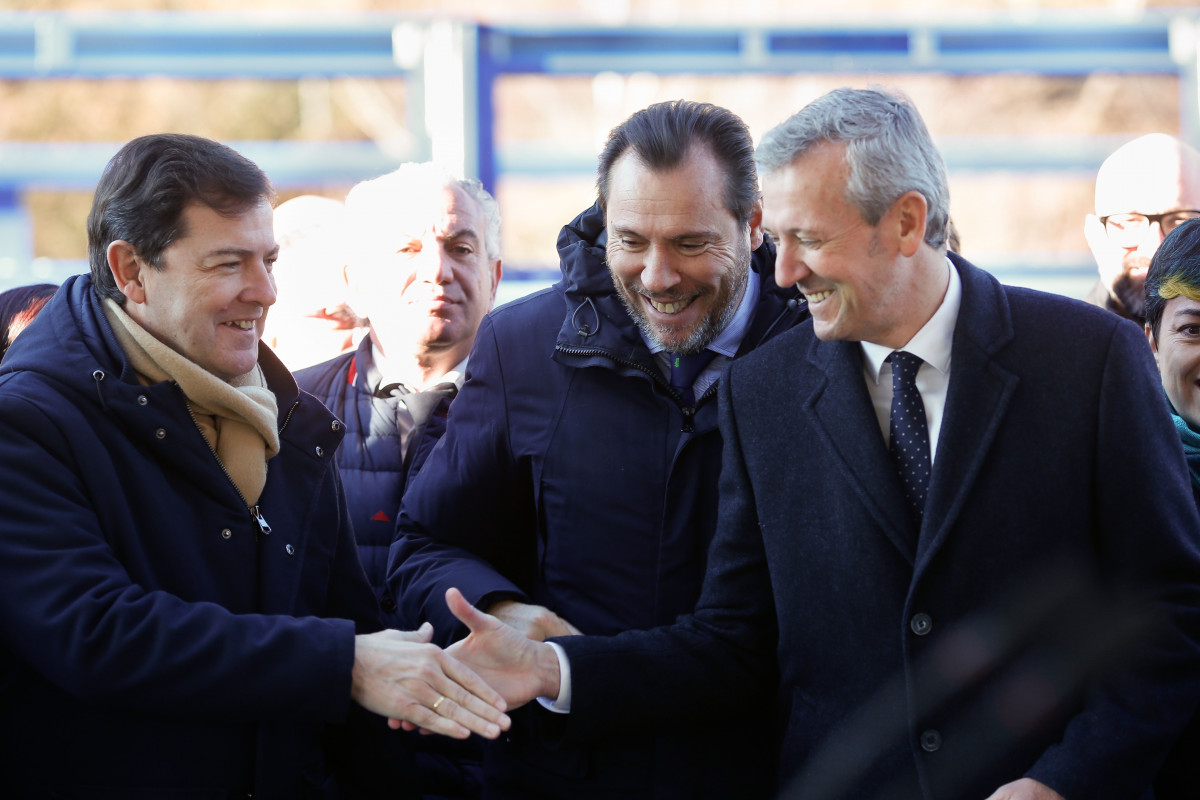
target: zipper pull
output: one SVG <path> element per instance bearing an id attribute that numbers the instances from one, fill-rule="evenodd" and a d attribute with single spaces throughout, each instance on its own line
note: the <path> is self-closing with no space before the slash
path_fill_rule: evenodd
<path id="1" fill-rule="evenodd" d="M 268 535 L 273 531 L 262 514 L 259 506 L 256 505 L 249 508 L 249 513 L 254 520 L 262 534 Z"/>
<path id="2" fill-rule="evenodd" d="M 694 406 L 681 406 L 682 420 L 681 433 L 694 433 L 694 417 L 696 410 Z"/>

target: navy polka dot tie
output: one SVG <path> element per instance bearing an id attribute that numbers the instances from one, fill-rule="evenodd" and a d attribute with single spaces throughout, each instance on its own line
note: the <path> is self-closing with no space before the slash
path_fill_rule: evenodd
<path id="1" fill-rule="evenodd" d="M 889 452 L 901 477 L 904 490 L 913 510 L 915 518 L 919 521 L 923 514 L 931 469 L 929 434 L 923 401 L 916 387 L 915 379 L 923 360 L 915 355 L 902 351 L 895 351 L 888 358 L 893 370 L 893 395 L 891 409 Z"/>

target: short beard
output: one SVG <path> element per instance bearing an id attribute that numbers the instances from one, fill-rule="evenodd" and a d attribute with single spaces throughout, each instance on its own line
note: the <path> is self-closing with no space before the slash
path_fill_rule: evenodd
<path id="1" fill-rule="evenodd" d="M 661 347 L 674 354 L 687 355 L 701 352 L 729 325 L 737 311 L 746 285 L 750 259 L 749 245 L 746 241 L 739 249 L 737 260 L 741 268 L 722 276 L 713 304 L 705 318 L 679 344 L 672 344 L 666 340 L 675 332 L 668 328 L 654 325 L 645 315 L 640 305 L 634 298 L 633 294 L 642 294 L 622 283 L 615 273 L 611 275 L 617 294 L 626 310 L 644 336 L 656 347 Z"/>
<path id="2" fill-rule="evenodd" d="M 1139 321 L 1145 321 L 1145 279 L 1144 275 L 1134 278 L 1131 273 L 1131 269 L 1141 266 L 1146 266 L 1145 259 L 1139 258 L 1132 261 L 1127 259 L 1124 264 L 1125 269 L 1116 279 L 1112 287 L 1112 293 L 1123 310 L 1124 314 Z"/>

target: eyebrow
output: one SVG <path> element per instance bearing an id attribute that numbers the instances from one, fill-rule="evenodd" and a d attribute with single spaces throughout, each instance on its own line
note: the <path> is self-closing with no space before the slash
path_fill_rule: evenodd
<path id="1" fill-rule="evenodd" d="M 774 230 L 779 233 L 791 235 L 795 235 L 799 233 L 809 233 L 813 232 L 812 224 L 808 223 L 785 225 L 774 228 L 764 221 L 763 228 L 769 230 Z"/>
<path id="2" fill-rule="evenodd" d="M 203 260 L 233 256 L 240 258 L 246 258 L 254 255 L 254 251 L 249 249 L 243 248 L 230 247 L 228 248 L 220 248 L 204 253 Z M 280 248 L 277 243 L 271 250 L 266 253 L 267 257 L 278 256 Z"/>
<path id="3" fill-rule="evenodd" d="M 445 241 L 469 240 L 474 242 L 479 238 L 473 229 L 469 228 L 465 228 L 460 230 L 450 232 L 440 238 Z"/>
<path id="4" fill-rule="evenodd" d="M 701 238 L 711 238 L 718 235 L 715 231 L 704 229 L 700 230 L 686 232 L 669 237 L 668 241 L 677 242 L 683 240 Z M 643 234 L 631 228 L 619 226 L 614 226 L 613 231 L 618 235 L 628 235 L 640 238 L 648 238 Z"/>

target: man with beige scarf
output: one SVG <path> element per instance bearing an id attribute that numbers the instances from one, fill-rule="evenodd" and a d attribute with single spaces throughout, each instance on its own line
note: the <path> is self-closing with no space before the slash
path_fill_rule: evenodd
<path id="1" fill-rule="evenodd" d="M 378 713 L 460 739 L 474 732 L 492 738 L 508 726 L 501 699 L 471 671 L 429 643 L 430 631 L 379 631 L 376 604 L 359 561 L 333 457 L 344 426 L 310 395 L 300 391 L 282 363 L 259 341 L 267 309 L 275 300 L 271 186 L 262 171 L 228 147 L 198 137 L 156 134 L 129 142 L 110 162 L 97 188 L 88 224 L 91 275 L 71 278 L 9 353 L 0 372 L 0 461 L 6 468 L 0 491 L 0 727 L 14 734 L 0 751 L 0 795 L 27 797 L 403 797 L 417 793 L 402 742 Z"/>

